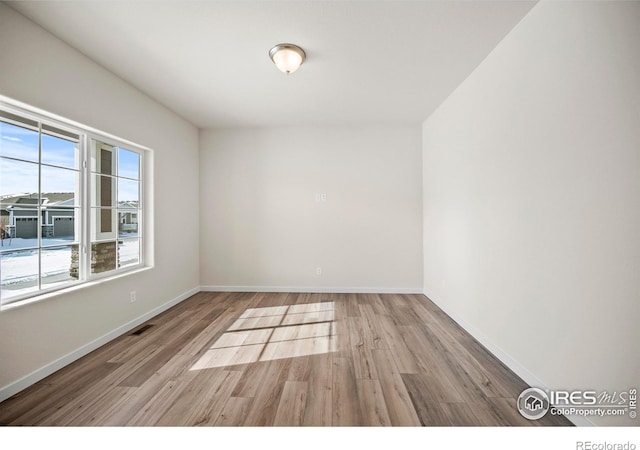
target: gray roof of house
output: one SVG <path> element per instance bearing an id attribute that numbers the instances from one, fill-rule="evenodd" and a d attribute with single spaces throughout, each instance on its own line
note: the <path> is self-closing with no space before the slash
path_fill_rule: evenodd
<path id="1" fill-rule="evenodd" d="M 9 206 L 14 205 L 38 205 L 38 194 L 34 193 L 35 194 L 25 194 L 5 197 L 0 200 L 0 207 L 4 209 Z M 47 201 L 42 202 L 45 205 L 53 205 L 70 200 L 76 195 L 73 193 L 68 192 L 66 193 L 43 193 L 42 198 Z"/>

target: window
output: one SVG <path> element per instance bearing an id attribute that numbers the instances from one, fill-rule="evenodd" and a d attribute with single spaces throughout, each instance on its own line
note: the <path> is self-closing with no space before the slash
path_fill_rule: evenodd
<path id="1" fill-rule="evenodd" d="M 136 146 L 100 136 L 88 130 L 0 104 L 0 306 L 51 291 L 140 267 L 143 263 L 142 205 L 144 150 Z"/>
<path id="2" fill-rule="evenodd" d="M 134 266 L 140 263 L 140 239 L 138 218 L 141 214 L 140 205 L 140 154 L 125 148 L 120 148 L 99 140 L 91 140 L 92 156 L 91 160 L 92 198 L 91 273 L 100 273 L 113 270 L 121 267 Z"/>

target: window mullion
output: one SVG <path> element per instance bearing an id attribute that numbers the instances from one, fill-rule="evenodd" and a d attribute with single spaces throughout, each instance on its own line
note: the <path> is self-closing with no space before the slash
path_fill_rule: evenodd
<path id="1" fill-rule="evenodd" d="M 81 152 L 82 158 L 81 165 L 83 186 L 81 190 L 82 196 L 80 203 L 81 207 L 82 222 L 81 233 L 80 254 L 81 280 L 87 280 L 91 278 L 90 266 L 91 256 L 90 258 L 91 212 L 91 197 L 90 193 L 91 181 L 91 176 L 89 142 L 89 137 L 85 134 L 83 135 Z"/>
<path id="2" fill-rule="evenodd" d="M 114 174 L 115 182 L 115 188 L 114 203 L 112 207 L 116 210 L 115 211 L 112 216 L 112 217 L 115 222 L 115 256 L 116 260 L 115 262 L 116 270 L 120 269 L 119 264 L 120 259 L 119 250 L 119 236 L 120 232 L 119 213 L 119 167 L 119 147 L 114 145 L 114 166 L 112 172 Z"/>
<path id="3" fill-rule="evenodd" d="M 38 203 L 36 208 L 37 220 L 36 218 L 38 254 L 38 290 L 42 290 L 42 230 L 43 226 L 42 221 L 42 123 L 38 121 Z"/>

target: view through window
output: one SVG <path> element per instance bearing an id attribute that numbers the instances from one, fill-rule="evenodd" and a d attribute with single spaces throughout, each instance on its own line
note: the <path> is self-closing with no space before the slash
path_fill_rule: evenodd
<path id="1" fill-rule="evenodd" d="M 94 137 L 84 130 L 28 114 L 22 115 L 3 108 L 0 113 L 0 302 L 5 304 L 59 288 L 89 280 L 95 275 L 137 266 L 142 263 L 141 222 L 141 172 L 143 152 L 136 149 L 119 147 L 116 143 Z"/>

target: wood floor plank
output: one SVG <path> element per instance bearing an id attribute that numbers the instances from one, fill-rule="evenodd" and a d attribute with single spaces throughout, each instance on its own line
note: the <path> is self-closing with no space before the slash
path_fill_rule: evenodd
<path id="1" fill-rule="evenodd" d="M 262 380 L 253 402 L 252 407 L 248 414 L 244 423 L 245 426 L 271 426 L 273 422 L 280 400 L 284 387 L 288 373 L 290 369 L 291 359 L 280 359 L 280 360 L 269 361 L 266 375 Z"/>
<path id="2" fill-rule="evenodd" d="M 115 369 L 106 373 L 98 380 L 94 384 L 91 388 L 83 391 L 76 392 L 73 396 L 66 399 L 65 404 L 60 406 L 56 411 L 49 414 L 40 421 L 39 425 L 49 426 L 58 425 L 67 425 L 73 423 L 78 416 L 82 415 L 95 404 L 101 404 L 106 399 L 110 398 L 112 391 L 117 388 L 121 381 L 133 372 L 154 358 L 159 348 L 154 347 L 152 352 L 145 356 L 141 354 L 132 360 L 120 363 Z"/>
<path id="3" fill-rule="evenodd" d="M 389 348 L 384 339 L 383 332 L 373 309 L 370 305 L 366 305 L 360 304 L 359 308 L 360 312 L 360 316 L 362 319 L 364 339 L 364 345 L 371 349 L 380 348 Z"/>
<path id="4" fill-rule="evenodd" d="M 120 415 L 115 414 L 109 417 L 105 418 L 105 424 L 110 425 L 118 425 L 125 424 L 133 426 L 153 426 L 157 424 L 167 411 L 177 400 L 188 385 L 188 381 L 181 381 L 171 380 L 157 388 L 157 392 L 146 402 L 139 408 L 132 408 L 128 411 L 124 411 L 120 410 Z M 125 407 L 129 405 L 121 405 Z"/>
<path id="5" fill-rule="evenodd" d="M 64 414 L 59 418 L 53 418 L 40 423 L 44 426 L 52 425 L 59 426 L 94 426 L 100 423 L 104 423 L 100 419 L 101 415 L 106 411 L 110 410 L 119 400 L 128 398 L 133 392 L 135 388 L 115 386 L 107 391 L 102 395 L 89 403 L 75 414 Z"/>
<path id="6" fill-rule="evenodd" d="M 470 403 L 479 402 L 483 402 L 486 396 L 475 379 L 474 381 L 456 359 L 455 354 L 458 350 L 452 342 L 441 336 L 436 334 L 431 329 L 427 329 L 422 331 L 427 338 L 427 342 L 433 347 L 434 366 L 432 372 L 433 375 L 443 380 L 455 381 L 451 385 L 454 391 L 460 395 L 464 401 Z"/>
<path id="7" fill-rule="evenodd" d="M 22 416 L 42 403 L 42 399 L 47 398 L 49 399 L 56 394 L 57 388 L 51 384 L 41 381 L 20 392 L 12 397 L 11 401 L 7 401 L 2 404 L 0 408 L 0 426 L 4 426 L 8 425 L 10 421 Z"/>
<path id="8" fill-rule="evenodd" d="M 409 394 L 412 403 L 422 426 L 443 426 L 452 425 L 443 410 L 437 396 L 431 392 L 433 387 L 429 385 L 426 379 L 416 374 L 402 374 L 401 376 Z"/>
<path id="9" fill-rule="evenodd" d="M 308 381 L 311 375 L 312 365 L 312 356 L 301 356 L 303 357 L 294 358 L 292 359 L 290 368 L 289 373 L 287 377 L 287 381 Z"/>
<path id="10" fill-rule="evenodd" d="M 394 313 L 399 309 L 409 308 L 412 300 L 410 296 L 406 295 L 396 294 L 381 294 L 379 295 L 384 304 L 392 305 Z M 412 313 L 410 317 L 414 317 Z M 411 323 L 407 323 L 408 326 Z"/>
<path id="11" fill-rule="evenodd" d="M 9 425 L 38 425 L 60 409 L 65 407 L 72 401 L 82 395 L 92 390 L 94 385 L 110 373 L 118 369 L 121 365 L 117 363 L 105 363 L 92 365 L 88 367 L 89 371 L 76 379 L 69 378 L 68 384 L 57 386 L 55 390 L 45 397 L 40 397 L 40 402 L 33 407 L 22 414 L 8 421 Z M 4 403 L 0 405 L 0 410 L 4 408 Z"/>
<path id="12" fill-rule="evenodd" d="M 355 294 L 339 294 L 339 304 L 344 306 L 346 310 L 346 317 L 360 317 L 361 313 L 359 307 L 358 296 Z"/>
<path id="13" fill-rule="evenodd" d="M 393 320 L 394 322 L 400 326 L 414 326 L 419 324 L 419 320 L 416 316 L 413 309 L 407 300 L 406 304 L 399 306 L 393 306 L 393 312 L 389 315 Z M 403 297 L 395 295 L 394 298 Z"/>
<path id="14" fill-rule="evenodd" d="M 107 409 L 103 414 L 103 418 L 98 420 L 103 420 L 106 426 L 126 425 L 140 410 L 146 407 L 149 408 L 148 403 L 150 402 L 169 385 L 169 390 L 175 393 L 178 389 L 174 381 L 191 368 L 194 361 L 194 357 L 190 355 L 175 354 L 173 358 L 149 377 L 141 386 L 136 389 L 127 397 L 123 397 L 114 407 L 115 414 Z M 166 407 L 166 402 L 157 408 L 161 409 Z"/>
<path id="15" fill-rule="evenodd" d="M 372 352 L 376 367 L 377 372 L 380 378 L 380 383 L 391 422 L 395 426 L 420 426 L 420 421 L 415 410 L 401 376 L 396 367 L 389 350 L 385 349 L 374 349 Z"/>
<path id="16" fill-rule="evenodd" d="M 523 418 L 516 409 L 515 398 L 528 386 L 433 303 L 422 295 L 368 294 L 201 292 L 136 328 L 144 331 L 134 336 L 130 331 L 0 404 L 0 425 L 145 426 L 441 426 L 571 426 L 567 418 L 548 415 L 534 422 Z"/>
<path id="17" fill-rule="evenodd" d="M 224 388 L 223 384 L 235 378 L 239 378 L 239 373 L 220 369 L 201 370 L 196 374 L 190 377 L 187 386 L 159 419 L 156 425 L 163 426 L 193 426 L 200 425 L 207 422 L 211 419 L 210 409 L 210 405 L 219 391 Z"/>
<path id="18" fill-rule="evenodd" d="M 308 383 L 301 381 L 290 381 L 285 381 L 283 390 L 273 423 L 274 426 L 298 426 L 302 425 L 306 403 L 308 388 Z"/>
<path id="19" fill-rule="evenodd" d="M 309 379 L 309 387 L 303 421 L 303 425 L 308 426 L 331 426 L 333 419 L 333 400 L 332 396 L 333 376 L 333 355 L 328 353 L 310 357 L 311 361 L 311 371 Z"/>
<path id="20" fill-rule="evenodd" d="M 228 402 L 235 387 L 241 376 L 241 371 L 233 370 L 227 370 L 224 374 L 224 378 L 208 400 L 208 403 L 200 417 L 195 418 L 193 425 L 208 426 L 213 426 L 220 420 L 220 416 L 224 407 Z"/>
<path id="21" fill-rule="evenodd" d="M 234 397 L 239 397 L 252 398 L 256 397 L 259 390 L 262 386 L 263 382 L 267 375 L 270 367 L 270 362 L 256 362 L 258 363 L 248 365 L 244 370 L 242 376 L 231 395 Z"/>
<path id="22" fill-rule="evenodd" d="M 391 351 L 390 353 L 392 356 L 400 373 L 405 374 L 411 373 L 412 374 L 419 373 L 420 370 L 414 357 L 409 350 L 409 348 L 404 340 L 396 323 L 389 316 L 378 316 L 378 322 L 381 328 L 384 339 Z"/>
<path id="23" fill-rule="evenodd" d="M 456 426 L 472 427 L 473 426 L 496 426 L 496 420 L 492 415 L 486 413 L 486 408 L 482 408 L 475 405 L 469 405 L 465 403 L 441 403 L 441 407 L 443 412 L 450 423 Z"/>
<path id="24" fill-rule="evenodd" d="M 333 415 L 332 424 L 335 426 L 355 426 L 362 423 L 362 414 L 357 396 L 357 389 L 352 362 L 350 359 L 342 357 L 333 357 L 333 386 L 332 390 L 333 406 Z"/>
<path id="25" fill-rule="evenodd" d="M 198 355 L 203 353 L 208 349 L 227 331 L 229 326 L 237 319 L 238 313 L 239 312 L 230 308 L 221 314 L 213 321 L 202 321 L 205 326 L 196 338 L 179 350 L 179 354 Z"/>
<path id="26" fill-rule="evenodd" d="M 365 295 L 360 294 L 360 296 L 368 306 L 370 306 L 373 312 L 379 317 L 385 316 L 389 314 L 389 304 L 383 301 L 381 295 L 376 293 L 363 294 Z"/>
<path id="27" fill-rule="evenodd" d="M 239 426 L 243 424 L 254 399 L 252 398 L 238 397 L 230 397 L 227 402 L 223 407 L 214 425 L 219 426 Z"/>
<path id="28" fill-rule="evenodd" d="M 509 397 L 516 398 L 521 392 L 529 387 L 524 381 L 517 377 L 514 377 L 512 372 L 483 346 L 479 342 L 467 335 L 461 343 L 480 364 L 490 380 L 497 386 L 501 388 L 505 397 Z"/>
<path id="29" fill-rule="evenodd" d="M 410 325 L 408 326 L 399 326 L 399 331 L 402 339 L 406 344 L 414 358 L 415 362 L 419 369 L 419 373 L 432 373 L 434 369 L 443 359 L 437 352 L 437 351 L 429 340 L 429 337 L 418 327 Z"/>
<path id="30" fill-rule="evenodd" d="M 361 425 L 368 426 L 391 426 L 391 421 L 388 412 L 382 389 L 378 380 L 364 379 L 356 379 L 357 389 L 357 393 L 363 418 Z"/>
<path id="31" fill-rule="evenodd" d="M 460 368 L 487 397 L 508 397 L 512 391 L 506 386 L 504 382 L 495 382 L 495 377 L 490 375 L 483 364 L 478 360 L 476 356 L 469 351 L 469 347 L 464 344 L 464 339 L 467 335 L 457 326 L 446 326 L 440 322 L 435 322 L 431 324 L 430 329 L 446 346 L 450 351 L 445 355 L 449 361 L 451 366 L 456 366 Z M 498 365 L 496 360 L 493 365 Z"/>
<path id="32" fill-rule="evenodd" d="M 502 425 L 507 426 L 538 426 L 542 423 L 538 421 L 530 421 L 519 414 L 516 408 L 515 399 L 507 399 L 487 398 L 483 409 L 486 415 L 490 415 Z M 475 407 L 478 405 L 472 405 Z"/>
<path id="33" fill-rule="evenodd" d="M 371 352 L 372 348 L 365 344 L 366 340 L 364 328 L 360 317 L 349 317 L 345 320 L 348 325 L 350 341 L 350 353 L 346 355 L 351 357 L 353 361 L 355 377 L 359 379 L 378 379 L 378 375 L 373 360 Z"/>
<path id="34" fill-rule="evenodd" d="M 150 358 L 143 364 L 130 373 L 126 378 L 119 383 L 119 386 L 135 387 L 139 387 L 153 375 L 158 370 L 166 365 L 175 355 L 176 350 L 174 346 L 160 349 Z"/>

